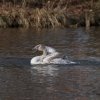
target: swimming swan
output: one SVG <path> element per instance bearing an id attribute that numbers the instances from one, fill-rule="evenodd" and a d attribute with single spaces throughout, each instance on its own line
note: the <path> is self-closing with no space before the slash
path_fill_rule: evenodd
<path id="1" fill-rule="evenodd" d="M 39 64 L 69 64 L 76 63 L 62 58 L 60 58 L 60 53 L 55 50 L 54 48 L 47 46 L 46 46 L 42 44 L 38 44 L 40 45 L 36 45 L 33 49 L 37 51 L 38 49 L 38 51 L 42 51 L 44 53 L 40 56 L 37 56 L 32 58 L 30 62 L 32 64 L 30 65 Z"/>

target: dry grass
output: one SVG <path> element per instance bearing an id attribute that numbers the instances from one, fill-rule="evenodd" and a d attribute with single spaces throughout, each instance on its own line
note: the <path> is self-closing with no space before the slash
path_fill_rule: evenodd
<path id="1" fill-rule="evenodd" d="M 20 0 L 21 2 L 21 4 L 19 4 L 19 0 L 16 2 L 9 3 L 3 4 L 5 5 L 0 4 L 0 27 L 32 27 L 43 28 L 47 28 L 51 27 L 52 28 L 60 26 L 69 26 L 68 19 L 68 15 L 70 18 L 70 16 L 76 20 L 78 18 L 82 15 L 82 12 L 84 12 L 84 9 L 88 9 L 90 7 L 89 3 L 85 0 L 83 4 L 80 4 L 83 2 L 78 2 L 81 0 Z M 76 22 L 74 23 L 78 25 L 77 23 Z M 92 1 L 90 0 L 89 0 L 87 1 Z M 30 5 L 31 3 L 32 7 Z M 76 19 L 74 18 L 77 17 Z M 5 1 L 7 0 L 3 0 Z M 12 0 L 8 0 L 10 1 Z M 13 0 L 15 1 L 17 0 Z"/>
<path id="2" fill-rule="evenodd" d="M 64 13 L 49 9 L 42 8 L 40 9 L 38 8 L 34 9 L 22 8 L 14 7 L 16 8 L 12 7 L 14 8 L 5 9 L 4 8 L 2 12 L 1 10 L 0 19 L 0 27 L 16 27 L 16 26 L 20 27 L 18 26 L 23 27 L 31 27 L 44 28 L 53 27 L 60 26 L 64 25 L 66 17 L 64 14 Z"/>

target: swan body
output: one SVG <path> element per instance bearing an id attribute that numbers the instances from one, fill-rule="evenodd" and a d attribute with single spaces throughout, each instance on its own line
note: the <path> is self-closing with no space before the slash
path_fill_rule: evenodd
<path id="1" fill-rule="evenodd" d="M 64 59 L 60 58 L 56 58 L 50 61 L 49 63 L 41 61 L 41 56 L 37 56 L 32 58 L 30 63 L 32 64 L 30 65 L 41 64 L 75 64 L 75 62 Z"/>
<path id="2" fill-rule="evenodd" d="M 46 46 L 42 46 L 41 44 L 34 47 L 34 49 L 41 51 L 43 51 L 43 54 L 40 56 L 33 57 L 30 62 L 32 64 L 30 65 L 41 64 L 74 64 L 75 62 L 70 61 L 67 59 L 60 58 L 59 55 L 60 53 L 55 50 L 54 48 Z"/>

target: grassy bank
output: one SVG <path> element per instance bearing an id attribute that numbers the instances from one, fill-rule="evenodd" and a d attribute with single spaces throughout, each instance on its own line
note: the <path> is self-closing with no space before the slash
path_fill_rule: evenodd
<path id="1" fill-rule="evenodd" d="M 32 8 L 26 8 L 12 7 L 13 8 L 9 8 L 9 11 L 7 7 L 7 10 L 1 10 L 0 21 L 0 27 L 36 27 L 40 28 L 45 27 L 52 27 L 64 25 L 65 22 L 63 21 L 66 19 L 64 13 L 51 10 L 51 9 L 48 10 L 44 8 L 39 9 L 39 8 L 34 9 Z"/>
<path id="2" fill-rule="evenodd" d="M 85 12 L 92 9 L 91 18 L 91 25 L 99 25 L 100 23 L 100 1 L 97 0 L 93 2 L 93 0 L 6 0 L 2 0 L 2 2 L 0 2 L 0 27 L 6 28 L 7 27 L 31 27 L 44 28 L 61 27 L 75 27 L 83 25 L 85 25 Z"/>

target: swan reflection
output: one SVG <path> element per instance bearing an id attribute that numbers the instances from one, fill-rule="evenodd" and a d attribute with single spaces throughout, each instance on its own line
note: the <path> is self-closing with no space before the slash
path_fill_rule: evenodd
<path id="1" fill-rule="evenodd" d="M 35 70 L 37 74 L 39 75 L 48 76 L 46 75 L 53 76 L 57 76 L 58 72 L 59 69 L 56 67 L 57 65 L 52 66 L 54 65 L 46 65 L 44 66 L 39 65 L 35 66 L 31 68 L 31 72 L 34 73 Z"/>

